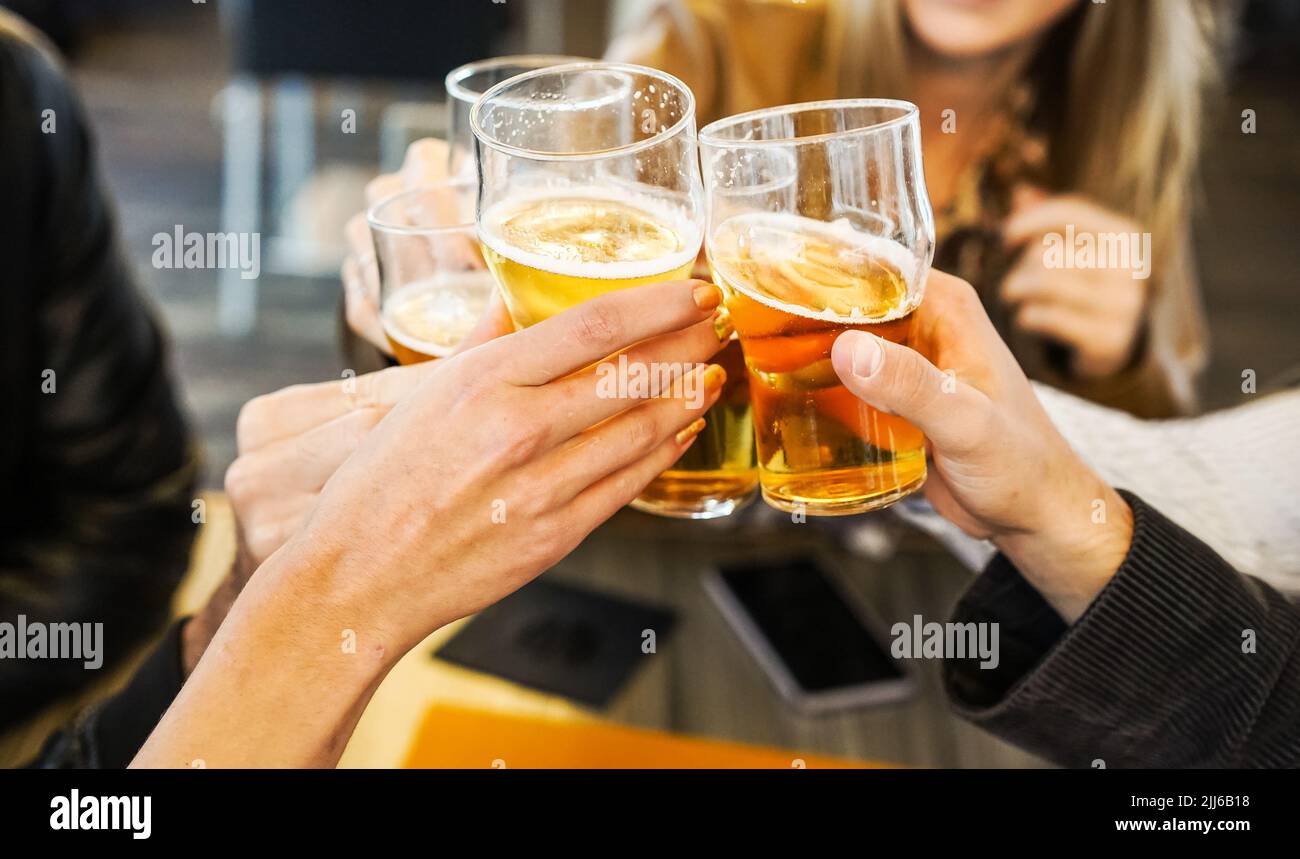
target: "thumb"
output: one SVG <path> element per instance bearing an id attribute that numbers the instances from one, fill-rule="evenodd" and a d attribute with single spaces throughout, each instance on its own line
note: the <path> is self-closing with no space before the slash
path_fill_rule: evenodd
<path id="1" fill-rule="evenodd" d="M 871 406 L 906 419 L 922 431 L 938 449 L 956 452 L 965 448 L 969 440 L 972 415 L 987 408 L 989 402 L 981 393 L 937 368 L 915 350 L 888 341 L 864 331 L 848 330 L 838 337 L 832 348 L 832 362 L 837 375 L 850 392 Z"/>

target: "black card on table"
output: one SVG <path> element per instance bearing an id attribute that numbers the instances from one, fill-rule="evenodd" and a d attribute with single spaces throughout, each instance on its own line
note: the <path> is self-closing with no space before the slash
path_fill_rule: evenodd
<path id="1" fill-rule="evenodd" d="M 657 647 L 662 647 L 676 620 L 669 610 L 562 583 L 539 579 L 480 613 L 433 655 L 456 665 L 488 673 L 546 692 L 561 695 L 600 709 L 606 706 L 648 656 L 643 650 L 646 630 L 653 630 Z"/>

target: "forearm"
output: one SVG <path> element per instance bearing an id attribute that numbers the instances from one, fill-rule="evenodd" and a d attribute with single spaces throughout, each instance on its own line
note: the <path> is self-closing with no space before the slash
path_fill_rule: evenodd
<path id="1" fill-rule="evenodd" d="M 357 617 L 346 617 L 346 586 L 331 588 L 334 572 L 321 562 L 306 562 L 306 554 L 287 547 L 266 562 L 240 596 L 179 695 L 131 765 L 139 767 L 285 767 L 334 766 L 367 702 L 399 654 L 368 641 Z"/>

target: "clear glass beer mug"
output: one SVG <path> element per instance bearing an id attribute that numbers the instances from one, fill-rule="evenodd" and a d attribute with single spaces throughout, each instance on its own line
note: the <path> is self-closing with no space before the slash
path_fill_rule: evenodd
<path id="1" fill-rule="evenodd" d="M 477 100 L 489 89 L 497 84 L 523 73 L 551 66 L 585 61 L 584 58 L 560 55 L 517 55 L 480 60 L 457 67 L 446 75 L 445 86 L 448 98 L 448 137 L 449 175 L 475 178 L 474 139 L 470 126 L 470 111 Z"/>
<path id="2" fill-rule="evenodd" d="M 849 328 L 863 329 L 897 343 L 909 343 L 913 313 L 921 302 L 934 247 L 933 217 L 924 181 L 917 108 L 908 102 L 864 99 L 809 103 L 746 113 L 707 125 L 700 134 L 703 175 L 709 198 L 706 250 L 742 346 L 750 382 L 761 489 L 766 501 L 779 509 L 817 515 L 849 514 L 886 507 L 921 488 L 926 476 L 924 437 L 911 423 L 863 404 L 840 383 L 830 362 L 835 337 Z"/>
<path id="3" fill-rule="evenodd" d="M 477 143 L 480 185 L 478 223 L 486 261 L 494 273 L 514 323 L 525 327 L 608 291 L 690 276 L 701 248 L 704 222 L 703 189 L 699 172 L 692 92 L 675 77 L 649 68 L 624 64 L 580 63 L 546 68 L 516 76 L 486 91 L 470 115 Z M 705 519 L 728 514 L 753 498 L 757 482 L 744 374 L 733 371 L 718 403 L 706 414 L 707 427 L 681 461 L 652 484 L 633 506 L 660 515 Z M 728 351 L 715 360 L 726 365 Z"/>
<path id="4" fill-rule="evenodd" d="M 474 218 L 474 201 L 478 183 L 464 180 L 450 180 L 398 194 L 373 205 L 367 214 L 380 277 L 380 316 L 385 335 L 399 363 L 409 364 L 448 356 L 477 324 L 489 301 L 495 284 L 480 252 Z"/>

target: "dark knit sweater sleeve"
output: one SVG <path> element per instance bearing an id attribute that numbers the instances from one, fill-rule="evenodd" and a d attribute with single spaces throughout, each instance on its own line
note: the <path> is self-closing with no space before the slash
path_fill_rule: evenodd
<path id="1" fill-rule="evenodd" d="M 1062 765 L 1086 767 L 1099 760 L 1109 767 L 1231 767 L 1300 765 L 1300 609 L 1268 586 L 1238 573 L 1208 547 L 1131 494 L 1123 493 L 1135 515 L 1131 550 L 1115 575 L 1076 624 L 1068 627 L 1004 556 L 998 555 L 957 604 L 954 622 L 999 623 L 1000 661 L 994 669 L 980 669 L 978 660 L 946 660 L 944 670 L 946 687 L 957 713 L 996 735 Z"/>

